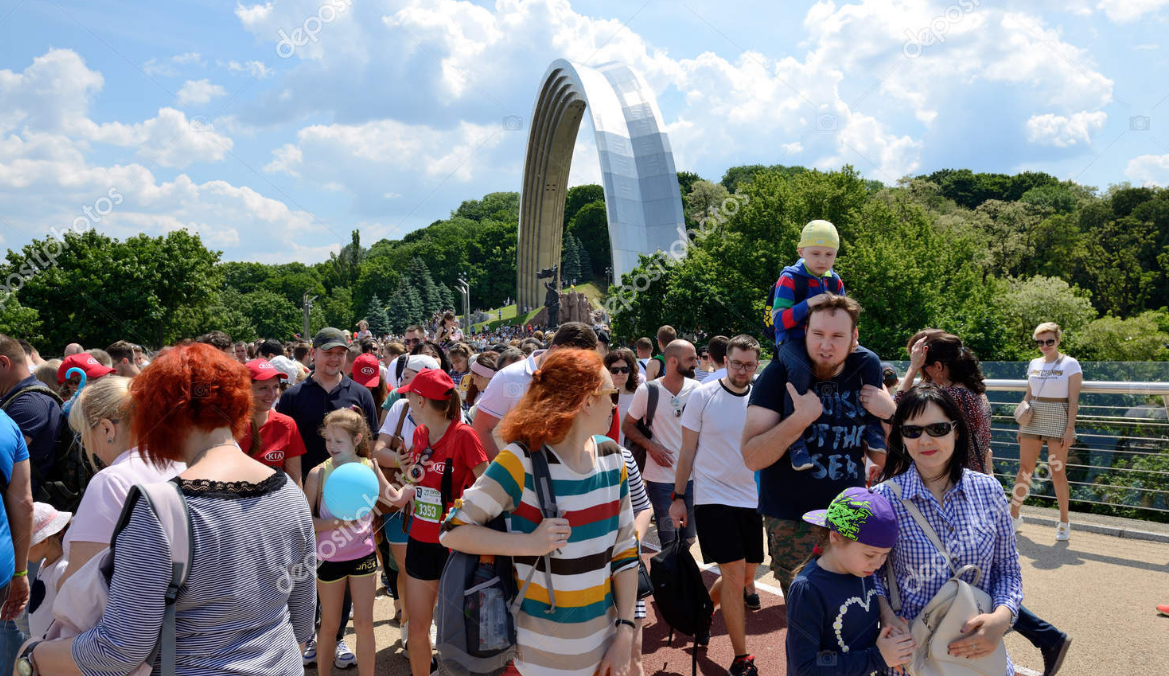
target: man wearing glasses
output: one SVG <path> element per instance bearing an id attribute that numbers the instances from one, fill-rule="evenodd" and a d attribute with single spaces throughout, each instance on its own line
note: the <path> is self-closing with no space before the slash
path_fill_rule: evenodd
<path id="1" fill-rule="evenodd" d="M 857 322 L 861 308 L 854 299 L 828 294 L 826 300 L 809 310 L 805 349 L 795 355 L 810 376 L 789 370 L 781 360 L 773 360 L 755 383 L 750 396 L 742 437 L 741 454 L 748 468 L 759 471 L 759 510 L 764 518 L 773 572 L 786 596 L 795 571 L 812 551 L 816 538 L 809 525 L 802 521 L 803 514 L 829 502 L 845 488 L 865 486 L 865 456 L 882 467 L 886 458 L 884 440 L 866 436 L 866 430 L 875 420 L 863 407 L 859 396 L 863 384 L 881 382 L 881 363 L 874 353 L 858 345 Z M 803 472 L 795 469 L 787 456 L 790 447 L 802 438 L 813 466 Z M 811 381 L 803 396 L 794 383 Z"/>
<path id="2" fill-rule="evenodd" d="M 406 367 L 406 359 L 416 347 L 426 339 L 426 331 L 420 325 L 410 325 L 404 335 L 403 345 L 406 349 L 405 354 L 397 357 L 387 364 L 387 374 L 389 389 L 393 390 L 400 386 L 402 374 Z"/>
<path id="3" fill-rule="evenodd" d="M 694 377 L 698 360 L 695 346 L 689 341 L 679 339 L 670 341 L 663 354 L 665 361 L 664 373 L 658 380 L 650 380 L 638 386 L 622 423 L 622 430 L 628 441 L 646 449 L 647 455 L 643 477 L 647 493 L 653 507 L 660 542 L 664 550 L 675 539 L 676 531 L 668 511 L 674 497 L 683 498 L 687 512 L 683 537 L 692 544 L 696 536 L 693 520 L 693 482 L 687 482 L 684 494 L 673 495 L 675 486 L 675 466 L 678 454 L 682 447 L 682 416 L 691 395 L 700 385 Z M 653 439 L 647 437 L 638 429 L 638 421 L 647 417 L 649 406 L 649 391 L 651 387 L 656 388 L 657 398 L 649 428 Z"/>
<path id="4" fill-rule="evenodd" d="M 752 589 L 757 565 L 763 561 L 763 522 L 758 510 L 758 492 L 753 473 L 743 461 L 740 445 L 754 375 L 759 363 L 761 348 L 756 339 L 741 334 L 728 342 L 727 376 L 717 380 L 709 380 L 692 393 L 682 419 L 682 444 L 674 484 L 674 497 L 669 512 L 676 528 L 688 521 L 687 509 L 682 498 L 693 469 L 694 499 L 693 515 L 704 562 L 719 564 L 720 577 L 711 588 L 711 597 L 716 605 L 721 604 L 735 659 L 729 670 L 731 676 L 758 675 L 746 644 L 745 608 L 761 609 L 759 595 Z"/>

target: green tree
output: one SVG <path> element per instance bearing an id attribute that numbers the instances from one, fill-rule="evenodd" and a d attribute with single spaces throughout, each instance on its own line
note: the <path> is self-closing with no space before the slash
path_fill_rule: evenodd
<path id="1" fill-rule="evenodd" d="M 573 237 L 577 244 L 577 248 L 581 271 L 581 281 L 586 282 L 591 281 L 595 273 L 591 258 L 587 249 L 583 246 L 578 238 Z"/>
<path id="2" fill-rule="evenodd" d="M 1102 361 L 1161 361 L 1169 359 L 1169 334 L 1160 329 L 1158 313 L 1150 311 L 1137 316 L 1125 319 L 1107 316 L 1091 321 L 1076 334 L 1069 336 L 1071 344 L 1069 350 L 1074 349 L 1077 357 L 1083 360 Z"/>
<path id="3" fill-rule="evenodd" d="M 405 283 L 401 282 L 397 291 L 392 294 L 385 310 L 391 332 L 398 334 L 404 333 L 406 327 L 412 323 L 412 311 L 408 291 Z"/>
<path id="4" fill-rule="evenodd" d="M 587 205 L 597 202 L 604 203 L 604 194 L 602 186 L 593 184 L 570 187 L 566 195 L 563 223 L 567 225 L 573 220 L 581 209 Z"/>
<path id="5" fill-rule="evenodd" d="M 320 298 L 314 302 L 313 313 L 320 312 L 320 326 L 316 325 L 310 314 L 310 326 L 314 331 L 326 326 L 337 327 L 349 327 L 355 324 L 354 302 L 350 290 L 346 287 L 337 286 L 333 288 L 327 296 Z"/>
<path id="6" fill-rule="evenodd" d="M 406 276 L 412 288 L 416 289 L 420 296 L 422 312 L 428 317 L 441 309 L 442 301 L 439 292 L 427 267 L 421 258 L 416 256 L 412 259 Z"/>
<path id="7" fill-rule="evenodd" d="M 361 269 L 361 265 L 366 253 L 361 247 L 359 230 L 353 229 L 351 233 L 351 241 L 347 244 L 337 253 L 331 253 L 325 267 L 327 271 L 326 280 L 331 288 L 336 286 L 353 287 L 357 282 Z"/>
<path id="8" fill-rule="evenodd" d="M 375 255 L 371 253 L 366 258 L 362 264 L 357 283 L 352 289 L 352 304 L 354 308 L 363 308 L 368 307 L 370 300 L 375 296 L 382 298 L 390 298 L 399 286 L 402 278 L 401 271 L 405 270 L 405 264 L 398 261 L 393 256 L 385 255 Z"/>
<path id="9" fill-rule="evenodd" d="M 43 348 L 47 354 L 50 347 L 45 341 L 44 336 L 40 334 L 41 322 L 37 309 L 22 307 L 15 294 L 0 293 L 0 333 L 16 338 L 24 338 L 37 347 L 39 352 Z"/>
<path id="10" fill-rule="evenodd" d="M 257 338 L 270 338 L 282 341 L 290 340 L 294 334 L 302 331 L 302 311 L 282 296 L 273 292 L 261 289 L 249 293 L 240 295 L 238 307 L 253 328 Z M 230 334 L 236 340 L 249 340 L 253 338 Z"/>
<path id="11" fill-rule="evenodd" d="M 721 185 L 702 180 L 695 182 L 685 199 L 685 217 L 688 224 L 696 224 L 717 214 L 724 201 L 731 194 Z"/>
<path id="12" fill-rule="evenodd" d="M 699 175 L 693 172 L 685 171 L 681 172 L 677 172 L 677 176 L 681 195 L 683 198 L 689 194 L 695 182 L 703 180 Z"/>
<path id="13" fill-rule="evenodd" d="M 592 263 L 592 272 L 583 270 L 585 277 L 604 272 L 604 268 L 611 265 L 612 258 L 606 205 L 603 200 L 591 202 L 581 207 L 567 226 L 566 231 L 577 239 L 581 250 L 587 252 L 588 261 Z"/>
<path id="14" fill-rule="evenodd" d="M 410 324 L 424 324 L 430 315 L 426 312 L 424 303 L 418 289 L 412 286 L 408 286 L 406 290 L 407 304 L 407 310 Z"/>
<path id="15" fill-rule="evenodd" d="M 442 310 L 456 310 L 457 306 L 455 302 L 453 293 L 447 285 L 443 282 L 438 285 L 439 294 L 442 301 Z"/>
<path id="16" fill-rule="evenodd" d="M 581 278 L 581 267 L 579 251 L 579 246 L 575 237 L 568 233 L 564 239 L 562 246 L 562 259 L 560 273 L 561 280 L 565 283 L 576 283 L 573 281 Z"/>
<path id="17" fill-rule="evenodd" d="M 1013 359 L 1022 359 L 1034 353 L 1033 330 L 1038 324 L 1051 321 L 1057 323 L 1066 335 L 1074 336 L 1096 316 L 1088 292 L 1075 287 L 1070 287 L 1063 279 L 1037 276 L 1027 279 L 1011 280 L 1009 287 L 1000 298 L 1000 310 L 1002 330 L 1008 338 L 1006 349 Z"/>
<path id="18" fill-rule="evenodd" d="M 375 337 L 380 338 L 390 333 L 390 323 L 387 316 L 387 308 L 380 300 L 380 298 L 375 295 L 370 301 L 365 314 L 365 318 L 369 325 L 369 329 Z"/>

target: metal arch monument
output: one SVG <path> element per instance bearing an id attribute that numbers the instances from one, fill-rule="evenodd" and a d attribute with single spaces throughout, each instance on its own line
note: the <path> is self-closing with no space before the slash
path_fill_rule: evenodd
<path id="1" fill-rule="evenodd" d="M 686 228 L 674 160 L 655 96 L 639 73 L 622 63 L 610 63 L 593 68 L 558 59 L 551 64 L 543 78 L 530 121 L 522 188 L 517 243 L 517 296 L 519 306 L 539 307 L 544 290 L 536 272 L 560 264 L 564 225 L 563 218 L 568 179 L 577 132 L 586 109 L 589 113 L 596 137 L 607 215 L 614 279 L 636 267 L 639 254 L 666 251 Z"/>

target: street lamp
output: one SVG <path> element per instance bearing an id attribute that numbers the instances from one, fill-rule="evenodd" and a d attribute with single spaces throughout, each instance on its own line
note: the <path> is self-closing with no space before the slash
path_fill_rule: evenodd
<path id="1" fill-rule="evenodd" d="M 302 306 L 303 310 L 303 332 L 304 340 L 309 340 L 311 336 L 310 325 L 310 315 L 312 307 L 312 301 L 319 297 L 317 296 L 310 296 L 310 291 L 305 291 L 303 298 L 303 302 Z"/>
<path id="2" fill-rule="evenodd" d="M 465 271 L 457 281 L 456 286 L 463 296 L 464 322 L 467 332 L 471 332 L 470 309 L 470 288 L 467 279 L 468 275 Z"/>

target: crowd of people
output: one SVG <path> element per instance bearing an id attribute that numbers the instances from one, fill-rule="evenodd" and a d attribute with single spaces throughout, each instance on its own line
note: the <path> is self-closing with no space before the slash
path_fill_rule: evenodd
<path id="1" fill-rule="evenodd" d="M 508 674 L 639 674 L 646 601 L 638 598 L 638 567 L 653 532 L 660 547 L 697 542 L 701 558 L 720 572 L 708 595 L 723 617 L 734 656 L 726 671 L 735 676 L 772 672 L 751 657 L 751 615 L 761 610 L 756 571 L 766 560 L 786 599 L 788 674 L 866 674 L 905 667 L 924 655 L 912 627 L 937 592 L 956 574 L 990 599 L 943 652 L 1013 674 L 1001 637 L 1013 628 L 1040 649 L 1047 676 L 1059 671 L 1071 638 L 1026 610 L 1015 538 L 1022 495 L 1006 496 L 994 473 L 987 398 L 977 358 L 954 334 L 926 329 L 909 338 L 910 367 L 902 375 L 862 345 L 860 309 L 831 267 L 840 241 L 830 222 L 812 221 L 800 242 L 801 259 L 777 281 L 767 345 L 748 335 L 712 336 L 699 347 L 666 325 L 654 337 L 611 346 L 607 328 L 571 322 L 546 332 L 521 326 L 468 336 L 450 311 L 397 336 L 374 337 L 364 322 L 351 331 L 324 327 L 308 342 L 235 342 L 218 330 L 152 353 L 124 340 L 99 350 L 68 344 L 60 359 L 44 360 L 28 342 L 0 335 L 0 566 L 4 674 L 157 674 L 168 659 L 176 674 L 281 675 L 355 667 L 359 676 L 373 676 L 378 657 L 372 607 L 380 585 L 394 599 L 399 651 L 414 676 L 437 671 L 435 619 L 443 570 L 452 550 L 487 557 L 511 556 L 517 582 L 526 579 L 515 618 L 517 652 Z M 1034 330 L 1040 356 L 1028 365 L 1018 484 L 1026 486 L 1046 442 L 1061 516 L 1055 539 L 1070 538 L 1065 460 L 1074 437 L 1081 375 L 1077 360 L 1060 352 L 1060 327 L 1046 322 Z M 182 588 L 172 589 L 172 527 L 133 487 L 162 482 L 179 489 L 190 515 L 191 567 Z M 333 473 L 354 462 L 377 476 L 377 509 L 356 519 L 338 518 L 321 497 Z M 62 609 L 100 570 L 108 575 L 106 608 L 93 625 L 61 632 Z M 536 480 L 538 461 L 547 465 L 558 511 L 548 514 Z M 171 627 L 173 650 L 159 642 L 163 626 Z M 356 645 L 344 640 L 352 622 Z"/>

